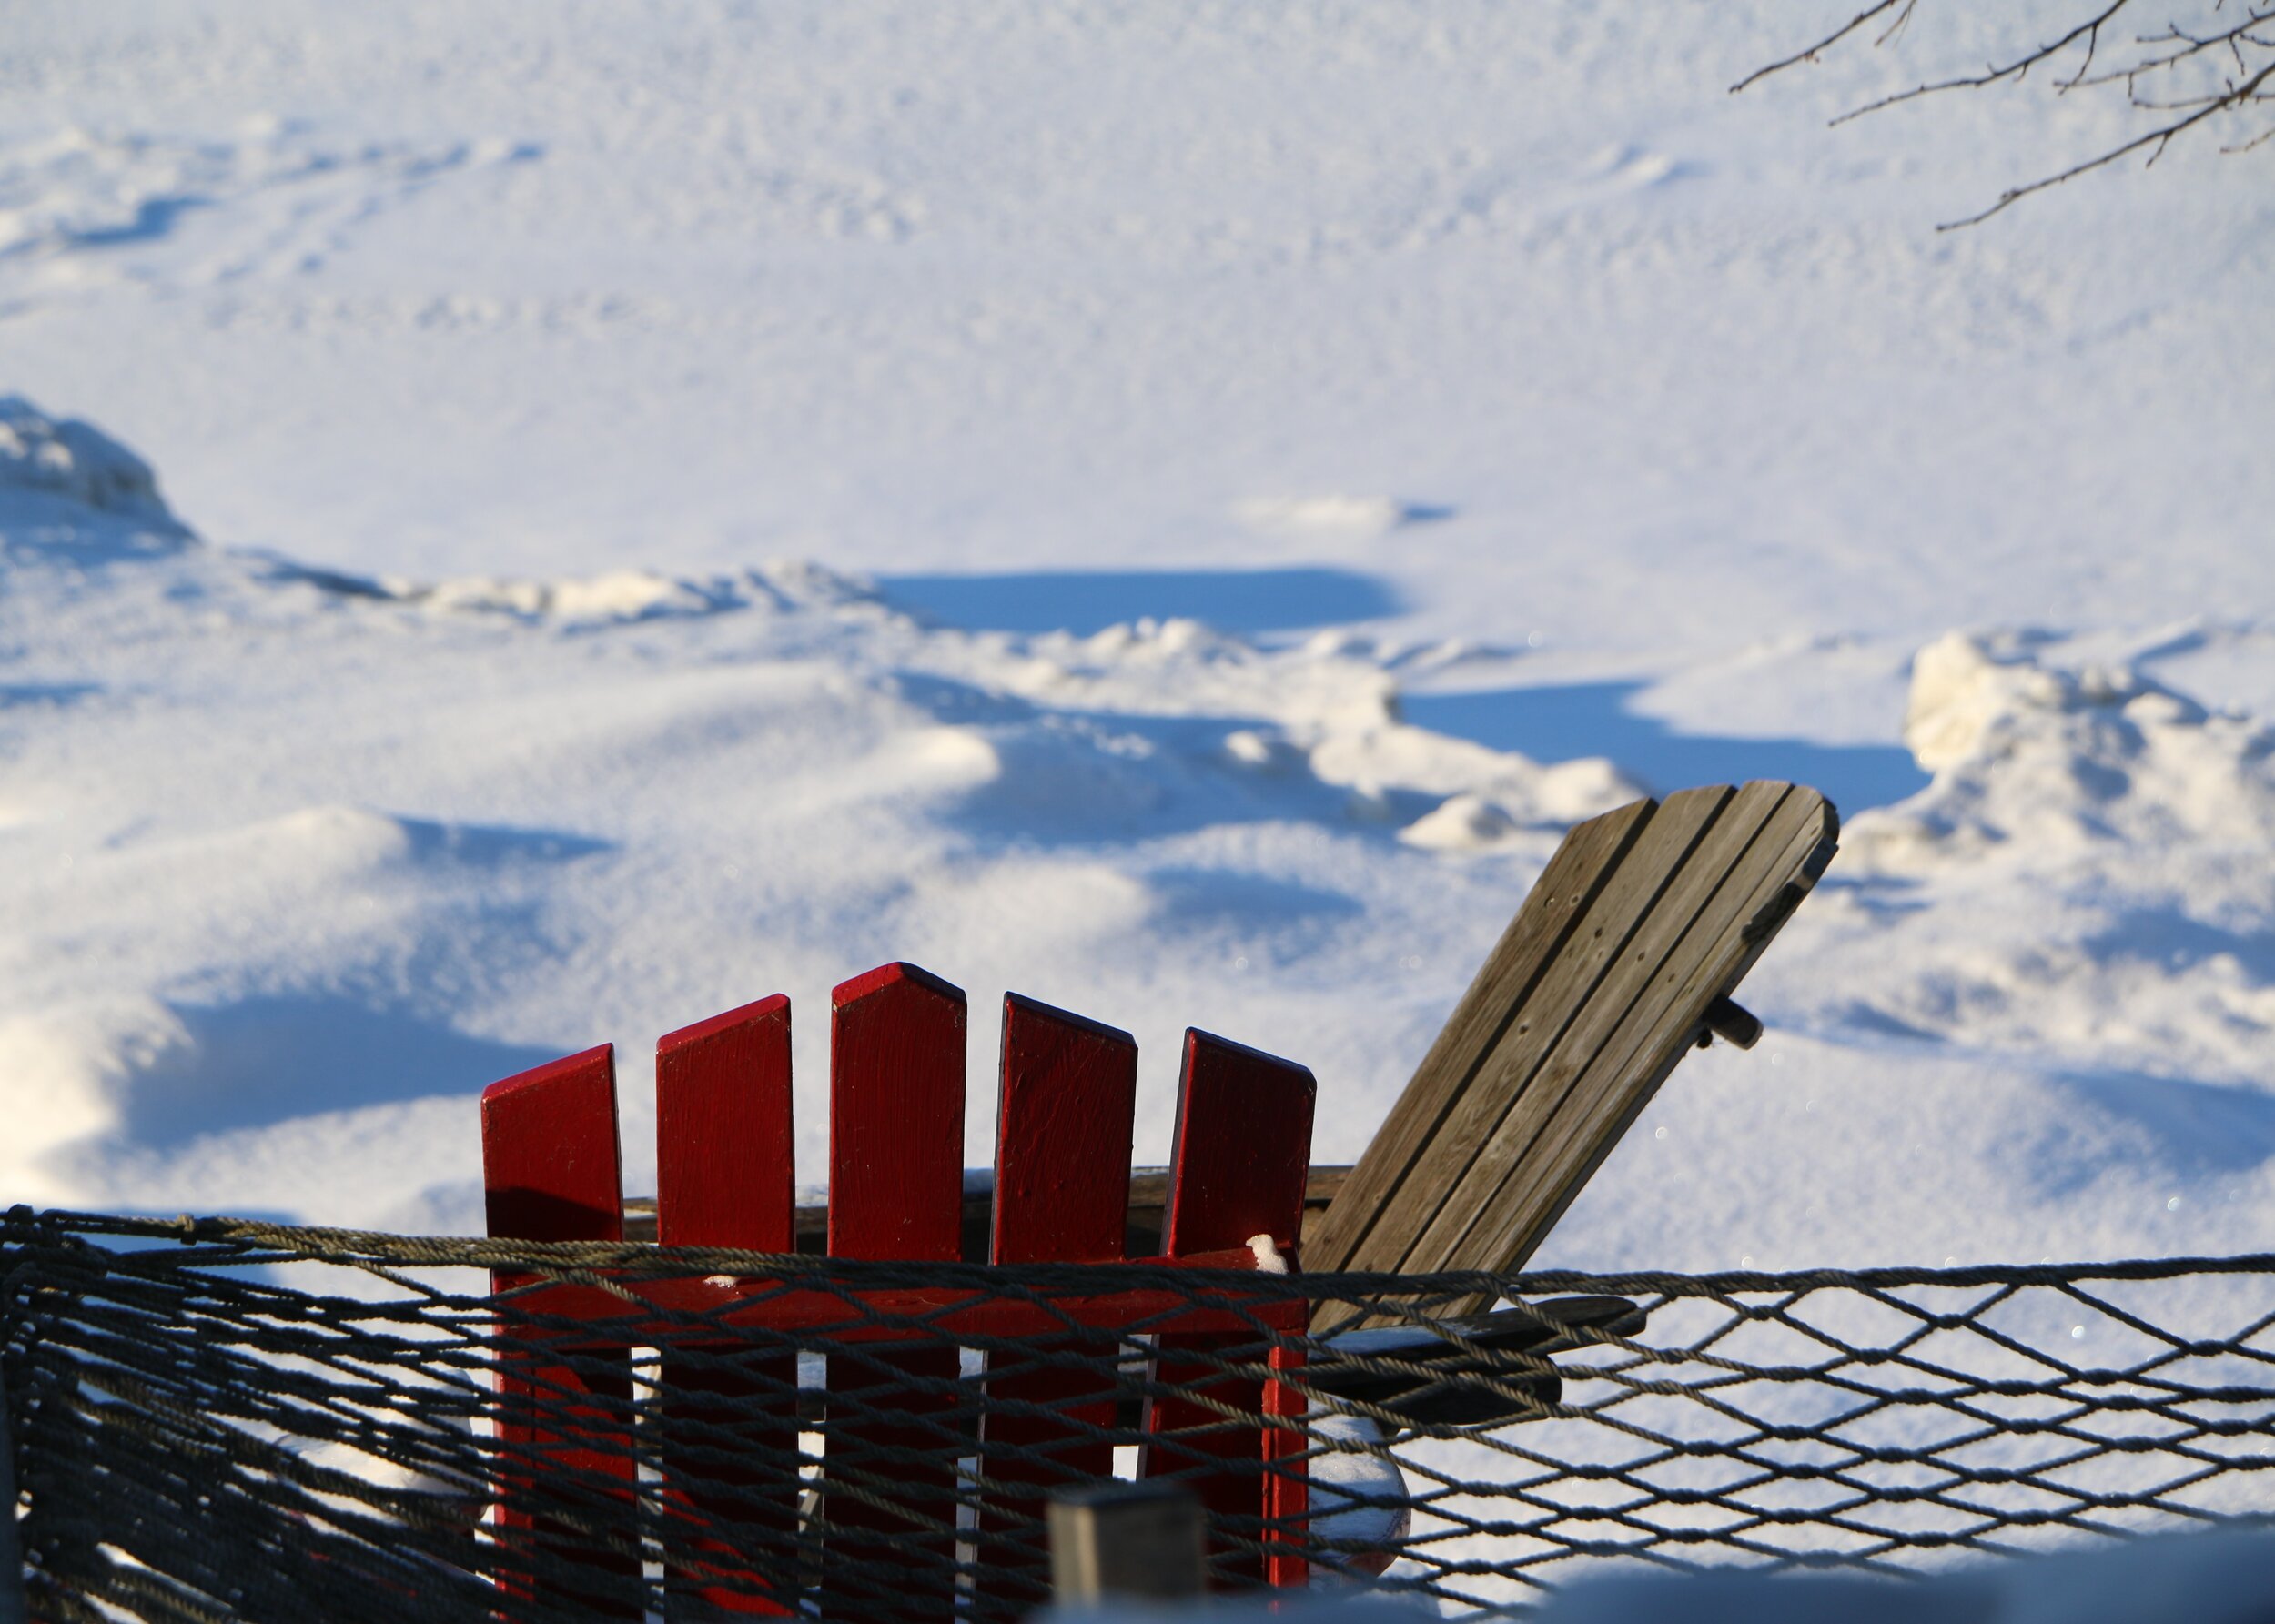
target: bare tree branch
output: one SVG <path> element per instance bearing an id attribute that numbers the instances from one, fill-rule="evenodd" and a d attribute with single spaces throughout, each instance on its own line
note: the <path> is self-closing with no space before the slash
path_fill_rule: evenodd
<path id="1" fill-rule="evenodd" d="M 1973 216 L 1936 226 L 1939 233 L 1980 223 L 2024 197 L 2114 162 L 2145 147 L 2153 147 L 2148 161 L 2151 166 L 2176 136 L 2236 103 L 2237 97 L 2224 96 L 2206 101 L 2199 110 L 2179 120 L 2142 136 L 2063 171 L 2026 185 L 2007 189 L 1992 206 Z M 2260 68 L 2246 86 L 2243 99 L 2249 99 L 2275 72 L 2275 62 Z M 2275 129 L 2261 132 L 2249 145 L 2255 146 L 2266 140 Z"/>
<path id="2" fill-rule="evenodd" d="M 1947 92 L 2025 83 L 2032 70 L 2078 50 L 2076 68 L 2052 80 L 2056 96 L 2122 86 L 2127 105 L 2138 113 L 2179 116 L 2056 173 L 2005 191 L 1994 204 L 1972 216 L 1937 227 L 1942 231 L 1980 223 L 2021 199 L 2146 150 L 2152 166 L 2175 139 L 2213 119 L 2275 102 L 2269 78 L 2275 66 L 2275 0 L 2209 0 L 2209 15 L 2190 28 L 2169 19 L 2160 33 L 2141 35 L 2113 54 L 2132 53 L 2107 66 L 2108 26 L 2137 0 L 2105 0 L 2053 39 L 1986 66 L 1981 72 L 1926 82 L 1851 108 L 1830 121 L 1836 126 L 1893 106 Z M 1734 94 L 1774 73 L 1810 62 L 1891 11 L 1895 18 L 1874 41 L 1875 49 L 1886 45 L 1904 30 L 1916 13 L 1918 0 L 1877 0 L 1803 49 L 1756 70 L 1731 87 Z M 2199 88 L 2200 79 L 2177 77 L 2194 64 L 2225 61 L 2233 71 L 2216 84 Z M 2251 151 L 2275 136 L 2275 113 L 2268 127 L 2217 148 L 2224 155 Z"/>

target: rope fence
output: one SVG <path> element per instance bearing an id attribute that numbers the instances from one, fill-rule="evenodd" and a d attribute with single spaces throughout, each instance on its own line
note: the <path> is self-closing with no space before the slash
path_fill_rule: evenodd
<path id="1" fill-rule="evenodd" d="M 1400 1596 L 1454 1618 L 1516 1611 L 1576 1578 L 1621 1569 L 1842 1567 L 1890 1573 L 2267 1515 L 2275 1500 L 2275 1256 L 2061 1266 L 1729 1274 L 1306 1276 L 1134 1265 L 900 1265 L 685 1248 L 406 1237 L 216 1219 L 151 1220 L 15 1208 L 0 1219 L 0 1368 L 28 1617 L 62 1621 L 612 1619 L 817 1612 L 827 1619 L 1021 1618 L 1048 1599 L 1046 1495 L 1104 1470 L 1192 1483 L 1208 1508 L 1210 1569 L 1224 1587 L 1275 1577 Z M 1317 1336 L 1289 1326 L 1341 1320 L 1327 1305 L 1356 1308 L 1368 1329 Z M 1506 1305 L 1494 1321 L 1442 1317 L 1482 1296 Z M 1086 1307 L 1121 1304 L 1108 1329 Z"/>

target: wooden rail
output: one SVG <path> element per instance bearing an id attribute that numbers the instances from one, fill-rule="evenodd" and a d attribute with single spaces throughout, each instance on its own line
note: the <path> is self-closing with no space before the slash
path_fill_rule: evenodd
<path id="1" fill-rule="evenodd" d="M 1135 1258 L 1158 1255 L 1169 1181 L 1169 1170 L 1164 1167 L 1141 1167 L 1131 1170 L 1126 1223 L 1126 1256 Z M 962 1215 L 962 1262 L 986 1262 L 993 1198 L 992 1185 L 964 1192 Z M 1303 1217 L 1307 1231 L 1325 1212 L 1351 1172 L 1350 1165 L 1316 1165 L 1309 1169 L 1303 1197 Z M 794 1251 L 821 1256 L 826 1249 L 828 1210 L 826 1204 L 798 1205 L 794 1212 Z M 656 1200 L 652 1196 L 632 1196 L 623 1202 L 623 1239 L 652 1244 L 657 1240 Z"/>

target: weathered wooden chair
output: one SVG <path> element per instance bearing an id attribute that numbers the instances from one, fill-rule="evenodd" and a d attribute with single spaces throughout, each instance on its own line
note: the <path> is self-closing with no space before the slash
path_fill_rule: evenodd
<path id="1" fill-rule="evenodd" d="M 1832 858 L 1838 824 L 1830 802 L 1800 786 L 1762 782 L 1635 802 L 1582 825 L 1568 835 L 1359 1164 L 1347 1176 L 1311 1179 L 1315 1222 L 1304 1225 L 1314 1082 L 1304 1067 L 1189 1032 L 1158 1245 L 1165 1260 L 1249 1267 L 1253 1236 L 1291 1252 L 1300 1233 L 1307 1272 L 1509 1270 L 1521 1265 L 1689 1048 L 1716 1034 L 1750 1047 L 1761 1027 L 1728 996 Z M 976 1252 L 965 1239 L 976 1214 L 987 1223 L 986 1256 L 999 1263 L 1120 1260 L 1136 1228 L 1128 1160 L 1137 1051 L 1127 1034 L 1013 995 L 1004 1008 L 997 1157 L 992 1193 L 976 1203 L 963 1190 L 964 995 L 913 966 L 888 964 L 834 994 L 827 1251 L 843 1257 L 945 1262 Z M 666 1244 L 794 1251 L 788 1002 L 775 997 L 667 1036 L 657 1048 L 659 1175 L 653 1233 Z M 612 1051 L 604 1046 L 495 1084 L 483 1098 L 491 1235 L 547 1241 L 623 1236 Z M 1226 1428 L 1205 1401 L 1220 1397 L 1252 1414 L 1293 1414 L 1293 1393 L 1277 1382 L 1227 1384 L 1190 1360 L 1228 1334 L 1214 1326 L 1161 1336 L 1158 1380 L 1189 1384 L 1196 1402 L 1156 1401 L 1146 1418 L 1148 1470 L 1227 1462 L 1196 1485 L 1214 1510 L 1294 1525 L 1306 1509 L 1301 1473 L 1257 1474 L 1264 1451 L 1297 1451 L 1299 1435 Z M 915 1520 L 855 1498 L 829 1510 L 836 1542 L 820 1585 L 824 1615 L 941 1614 L 953 1605 L 953 1468 L 895 1468 L 895 1494 L 928 1515 Z M 698 1455 L 664 1474 L 690 1504 L 782 1546 L 796 1518 L 787 1502 L 755 1513 L 736 1488 L 794 1475 L 794 1404 L 772 1438 L 750 1435 L 753 1465 L 740 1471 Z M 860 1380 L 863 1419 L 831 1435 L 831 1459 L 921 1438 L 929 1397 L 877 1391 L 878 1374 L 953 1379 L 958 1355 L 932 1345 L 868 1355 L 840 1380 Z M 996 1481 L 1042 1486 L 1027 1451 L 1056 1447 L 1053 1471 L 1105 1477 L 1109 1453 L 1047 1416 L 991 1417 L 981 1471 Z M 782 1573 L 752 1574 L 715 1548 L 676 1553 L 680 1578 L 716 1605 L 751 1612 L 799 1607 Z M 1111 1413 L 1107 1389 L 1057 1367 L 991 1374 L 1000 1391 L 1084 1420 Z M 749 1402 L 749 1385 L 670 1357 L 671 1327 L 657 1327 L 668 1407 L 700 1422 L 705 1394 Z M 836 1593 L 862 1568 L 904 1564 L 919 1521 L 937 1559 L 910 1568 L 896 1609 Z M 545 1365 L 534 1352 L 506 1386 L 624 1396 L 630 1386 Z M 991 1539 L 986 1523 L 973 1532 L 1004 1584 L 1032 1593 L 1039 1552 Z M 630 1452 L 552 1435 L 544 1447 L 565 1468 L 630 1473 Z M 1594 1298 L 1568 1306 L 1572 1323 L 1622 1327 L 1625 1304 Z M 1293 1552 L 1254 1564 L 1269 1583 L 1302 1582 L 1304 1561 Z M 1464 1338 L 1540 1343 L 1537 1318 L 1512 1330 L 1472 1326 Z M 1330 1305 L 1313 1318 L 1317 1332 L 1356 1330 L 1359 1312 Z M 677 1306 L 732 1306 L 734 1286 L 675 1295 Z M 747 1310 L 743 1323 L 782 1322 L 780 1300 Z M 1431 1353 L 1428 1334 L 1398 1348 L 1409 1363 Z M 1480 1425 L 1498 1417 L 1475 1407 L 1437 1417 Z M 1299 1330 L 1283 1304 L 1254 1317 Z M 1036 1316 L 1026 1335 L 1064 1328 Z M 517 1527 L 511 1484 L 500 1518 Z M 1552 1375 L 1530 1402 L 1553 1399 Z"/>

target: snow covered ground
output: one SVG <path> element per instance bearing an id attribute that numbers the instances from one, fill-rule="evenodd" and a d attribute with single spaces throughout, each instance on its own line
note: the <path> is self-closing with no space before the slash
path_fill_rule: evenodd
<path id="1" fill-rule="evenodd" d="M 1542 1264 L 1712 1267 L 2260 1250 L 2275 1226 L 2275 221 L 2263 160 L 2177 148 L 2153 176 L 2098 176 L 1963 234 L 1932 228 L 2108 134 L 2102 114 L 1977 97 L 1826 132 L 1826 115 L 1936 64 L 1866 51 L 1731 98 L 1724 88 L 1839 7 L 1323 4 L 546 5 L 31 4 L 0 27 L 0 1198 L 461 1231 L 478 1226 L 476 1093 L 487 1080 L 602 1039 L 619 1042 L 632 1185 L 652 1176 L 644 1053 L 659 1033 L 777 989 L 796 1001 L 804 1175 L 822 1167 L 826 989 L 875 962 L 906 956 L 965 985 L 976 1006 L 968 1160 L 989 1159 L 994 1002 L 1007 986 L 1128 1026 L 1144 1045 L 1138 1156 L 1165 1155 L 1178 1033 L 1189 1023 L 1305 1060 L 1320 1076 L 1320 1159 L 1355 1155 L 1566 824 L 1643 790 L 1774 774 L 1817 783 L 1842 805 L 1844 853 L 1746 989 L 1774 1033 L 1756 1052 L 1694 1056 L 1548 1244 Z M 1926 42 L 1963 62 L 2017 24 L 1993 7 Z"/>

